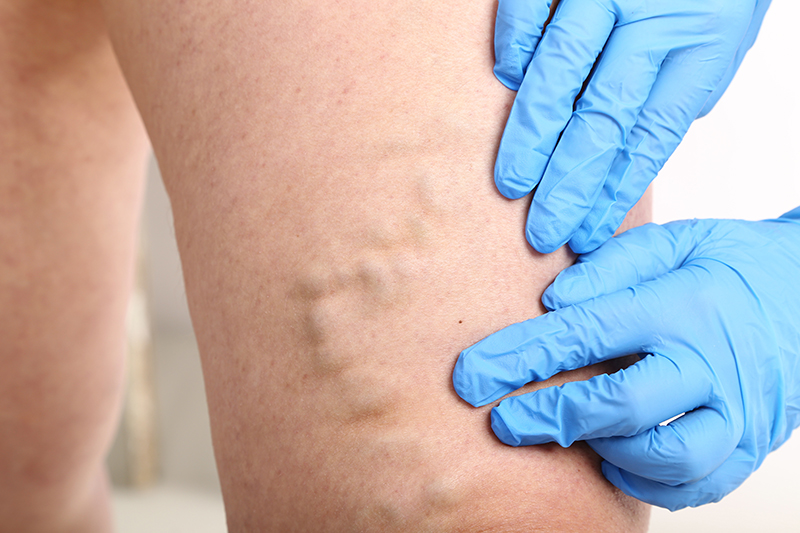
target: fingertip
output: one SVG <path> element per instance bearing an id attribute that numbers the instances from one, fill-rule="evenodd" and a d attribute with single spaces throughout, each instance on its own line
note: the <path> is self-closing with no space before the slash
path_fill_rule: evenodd
<path id="1" fill-rule="evenodd" d="M 570 240 L 568 244 L 573 253 L 580 255 L 584 255 L 594 251 L 602 245 L 610 236 L 602 240 L 591 237 L 585 237 L 576 234 Z"/>
<path id="2" fill-rule="evenodd" d="M 635 201 L 628 201 L 624 199 L 617 199 L 612 205 L 596 205 L 572 237 L 569 243 L 571 249 L 576 253 L 581 255 L 593 252 L 608 241 L 622 225 L 630 209 L 635 205 Z M 642 196 L 638 195 L 637 200 Z"/>
<path id="3" fill-rule="evenodd" d="M 539 183 L 549 160 L 549 152 L 545 154 L 540 153 L 532 147 L 535 143 L 527 126 L 516 117 L 513 109 L 506 125 L 497 155 L 494 170 L 494 178 L 497 188 L 504 197 L 511 199 L 518 199 L 530 194 Z M 518 97 L 513 106 L 517 107 L 526 105 L 521 104 Z"/>
<path id="4" fill-rule="evenodd" d="M 479 378 L 477 373 L 468 362 L 468 350 L 464 350 L 460 354 L 455 366 L 452 376 L 454 390 L 458 394 L 460 398 L 474 407 L 479 407 L 486 404 L 483 398 L 478 397 L 478 392 L 480 389 L 477 382 Z"/>
<path id="5" fill-rule="evenodd" d="M 492 409 L 490 417 L 492 430 L 500 441 L 507 445 L 517 447 L 522 445 L 521 439 L 511 430 L 509 426 L 503 418 L 498 406 Z"/>
<path id="6" fill-rule="evenodd" d="M 525 196 L 530 193 L 532 189 L 528 189 L 512 181 L 496 180 L 496 186 L 498 191 L 506 198 L 510 200 L 517 200 Z"/>
<path id="7" fill-rule="evenodd" d="M 534 230 L 534 225 L 530 220 L 526 226 L 526 238 L 529 244 L 538 252 L 542 254 L 549 254 L 559 249 L 564 244 L 566 240 L 554 235 L 548 234 L 551 232 L 543 231 L 542 229 Z"/>
<path id="8" fill-rule="evenodd" d="M 453 373 L 453 385 L 456 392 L 462 399 L 474 407 L 481 407 L 493 402 L 519 387 L 509 382 L 508 368 L 503 364 L 493 360 L 498 355 L 490 349 L 487 353 L 486 342 L 490 342 L 497 337 L 490 337 L 462 351 L 456 363 Z"/>
<path id="9" fill-rule="evenodd" d="M 526 2 L 519 2 L 499 0 L 495 20 L 494 44 L 495 60 L 495 74 L 499 81 L 512 90 L 517 90 L 522 82 L 525 72 L 542 34 L 542 26 L 547 17 L 547 12 L 530 12 L 532 6 Z"/>
<path id="10" fill-rule="evenodd" d="M 594 296 L 586 276 L 586 265 L 579 263 L 570 267 L 558 275 L 551 285 L 545 290 L 542 297 L 542 301 L 546 308 L 551 311 L 560 309 L 586 300 Z"/>
<path id="11" fill-rule="evenodd" d="M 523 79 L 522 69 L 510 67 L 507 61 L 498 58 L 493 69 L 493 72 L 497 80 L 507 88 L 513 91 L 518 91 Z"/>
<path id="12" fill-rule="evenodd" d="M 550 312 L 563 308 L 562 302 L 553 286 L 555 282 L 545 290 L 542 296 L 541 301 L 545 308 Z"/>
<path id="13" fill-rule="evenodd" d="M 454 389 L 460 398 L 468 403 L 473 404 L 470 400 L 470 389 L 468 381 L 465 378 L 465 372 L 463 368 L 463 351 L 459 356 L 452 374 L 452 381 Z"/>
<path id="14" fill-rule="evenodd" d="M 555 196 L 544 191 L 540 187 L 535 193 L 530 207 L 526 227 L 526 237 L 531 246 L 539 252 L 545 254 L 552 253 L 566 244 L 579 226 L 584 216 L 582 209 L 576 207 L 575 203 L 570 199 Z"/>
<path id="15" fill-rule="evenodd" d="M 506 165 L 502 165 L 500 155 L 498 155 L 498 160 L 495 167 L 495 184 L 498 191 L 505 197 L 512 200 L 520 199 L 530 193 L 534 189 L 526 181 L 510 168 Z"/>
<path id="16" fill-rule="evenodd" d="M 712 94 L 712 96 L 706 103 L 703 108 L 698 114 L 695 118 L 695 120 L 703 118 L 711 112 L 717 103 L 719 99 L 723 95 L 716 96 Z"/>

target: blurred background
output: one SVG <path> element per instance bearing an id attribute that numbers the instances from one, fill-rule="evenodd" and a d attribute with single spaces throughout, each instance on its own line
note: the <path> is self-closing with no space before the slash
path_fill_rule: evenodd
<path id="1" fill-rule="evenodd" d="M 168 202 L 154 161 L 151 165 L 143 228 L 143 283 L 148 321 L 137 322 L 144 354 L 151 353 L 133 362 L 128 409 L 109 461 L 115 488 L 115 514 L 120 533 L 225 532 L 224 512 L 214 462 L 199 359 L 188 314 Z M 687 218 L 732 218 L 759 219 L 777 216 L 800 205 L 800 93 L 797 55 L 800 51 L 800 3 L 790 0 L 775 0 L 765 19 L 759 39 L 722 100 L 708 117 L 697 121 L 655 184 L 655 222 Z M 800 506 L 798 502 L 800 471 L 800 433 L 767 459 L 762 467 L 737 491 L 720 503 L 674 513 L 654 508 L 651 531 L 655 533 L 715 531 L 738 532 L 765 531 L 800 532 Z"/>

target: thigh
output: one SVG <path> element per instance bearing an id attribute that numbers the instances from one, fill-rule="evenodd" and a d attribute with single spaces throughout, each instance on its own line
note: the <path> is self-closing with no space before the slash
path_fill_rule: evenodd
<path id="1" fill-rule="evenodd" d="M 531 529 L 632 531 L 646 529 L 646 508 L 618 493 L 600 474 L 598 460 L 584 446 L 513 449 L 498 443 L 488 428 L 487 409 L 470 409 L 452 391 L 451 371 L 460 350 L 498 328 L 545 312 L 538 301 L 545 286 L 574 259 L 565 249 L 543 257 L 531 250 L 522 237 L 527 201 L 506 201 L 495 192 L 492 180 L 494 155 L 513 95 L 492 78 L 492 31 L 495 3 L 490 0 L 195 2 L 189 5 L 177 0 L 106 0 L 106 7 L 117 51 L 152 138 L 173 205 L 189 301 L 203 361 L 216 454 L 231 531 L 526 531 Z M 557 379 L 581 379 L 605 369 L 594 368 Z"/>
<path id="2" fill-rule="evenodd" d="M 103 464 L 115 427 L 122 390 L 124 320 L 132 273 L 132 263 L 147 144 L 144 131 L 112 51 L 99 3 L 94 0 L 5 0 L 0 3 L 0 340 L 0 531 L 99 531 L 111 526 L 105 491 Z"/>

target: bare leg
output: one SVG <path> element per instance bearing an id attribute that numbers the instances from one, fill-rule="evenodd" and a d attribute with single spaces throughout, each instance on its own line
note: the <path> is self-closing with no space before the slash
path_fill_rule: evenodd
<path id="1" fill-rule="evenodd" d="M 573 258 L 563 250 L 545 257 L 534 253 L 522 239 L 526 202 L 507 202 L 496 193 L 491 179 L 495 150 L 513 95 L 492 78 L 491 30 L 495 6 L 492 0 L 193 2 L 174 0 L 105 0 L 115 46 L 154 143 L 173 204 L 191 311 L 202 355 L 217 458 L 231 531 L 641 531 L 646 529 L 647 508 L 620 495 L 599 473 L 597 458 L 584 446 L 513 449 L 500 444 L 488 429 L 487 410 L 472 410 L 452 390 L 450 374 L 459 350 L 500 327 L 539 314 L 541 291 Z"/>
<path id="2" fill-rule="evenodd" d="M 5 0 L 0 6 L 0 312 L 0 532 L 98 532 L 111 530 L 110 510 L 103 462 L 117 420 L 123 367 L 124 317 L 131 278 L 131 268 L 146 146 L 144 132 L 111 50 L 99 6 L 94 0 Z"/>

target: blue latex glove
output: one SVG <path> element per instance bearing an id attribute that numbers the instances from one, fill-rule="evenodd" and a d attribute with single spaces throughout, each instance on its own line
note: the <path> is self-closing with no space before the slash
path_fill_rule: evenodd
<path id="1" fill-rule="evenodd" d="M 452 378 L 458 395 L 475 406 L 488 404 L 532 381 L 542 381 L 558 373 L 629 354 L 649 354 L 620 372 L 505 399 L 491 411 L 492 428 L 501 441 L 514 446 L 531 445 L 555 441 L 564 447 L 583 439 L 603 458 L 602 469 L 608 480 L 630 496 L 673 510 L 717 501 L 740 485 L 761 463 L 767 454 L 781 445 L 800 422 L 800 208 L 778 219 L 766 221 L 703 220 L 637 227 L 611 240 L 561 273 L 546 291 L 542 300 L 552 312 L 497 332 L 461 353 Z M 683 413 L 687 414 L 663 426 L 659 424 Z"/>
<path id="2" fill-rule="evenodd" d="M 755 38 L 771 0 L 562 0 L 542 37 L 542 30 L 549 14 L 551 0 L 499 0 L 495 34 L 496 77 L 508 87 L 518 91 L 498 152 L 494 178 L 501 194 L 516 200 L 536 188 L 526 231 L 531 246 L 546 254 L 568 242 L 575 253 L 588 253 L 610 238 L 682 139 L 694 119 L 711 108 L 724 91 Z M 591 71 L 591 76 L 579 101 L 574 102 Z"/>

